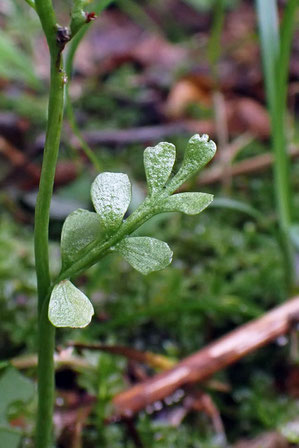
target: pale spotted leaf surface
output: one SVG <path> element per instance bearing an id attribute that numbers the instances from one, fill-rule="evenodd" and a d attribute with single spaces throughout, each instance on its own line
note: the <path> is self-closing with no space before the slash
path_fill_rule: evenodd
<path id="1" fill-rule="evenodd" d="M 166 183 L 172 171 L 176 156 L 176 150 L 174 145 L 170 143 L 165 142 L 161 142 L 154 147 L 149 147 L 145 149 L 144 154 L 144 163 L 149 193 L 151 196 L 158 192 L 162 190 Z"/>
<path id="2" fill-rule="evenodd" d="M 75 262 L 86 247 L 92 242 L 100 238 L 101 234 L 101 221 L 99 215 L 96 213 L 81 209 L 77 209 L 67 217 L 62 228 L 61 241 L 62 268 L 63 270 L 70 266 Z"/>
<path id="3" fill-rule="evenodd" d="M 181 193 L 177 194 L 171 196 L 161 203 L 160 207 L 159 212 L 181 212 L 190 215 L 195 215 L 201 212 L 211 203 L 213 199 L 213 195 L 207 193 L 195 192 L 189 192 L 185 193 Z"/>
<path id="4" fill-rule="evenodd" d="M 131 200 L 131 185 L 128 176 L 122 173 L 115 173 L 105 172 L 98 175 L 92 185 L 91 190 L 91 196 L 94 207 L 100 218 L 103 228 L 109 233 L 118 229 L 122 222 Z"/>
<path id="5" fill-rule="evenodd" d="M 187 178 L 202 168 L 212 159 L 216 152 L 216 145 L 214 141 L 210 140 L 208 135 L 204 134 L 200 136 L 199 134 L 195 134 L 189 141 L 186 149 L 181 169 L 180 170 L 181 173 L 186 175 L 186 179 Z"/>
<path id="6" fill-rule="evenodd" d="M 50 299 L 48 313 L 48 317 L 51 323 L 56 327 L 62 327 L 81 328 L 85 327 L 89 324 L 94 313 L 94 310 L 92 304 L 86 296 L 68 280 L 64 280 L 55 286 L 54 287 Z"/>
<path id="7" fill-rule="evenodd" d="M 166 267 L 171 263 L 173 254 L 167 243 L 154 238 L 146 237 L 130 237 L 125 239 L 117 245 L 116 250 L 122 254 L 122 255 L 130 265 L 138 271 L 145 275 L 151 272 L 160 270 Z"/>

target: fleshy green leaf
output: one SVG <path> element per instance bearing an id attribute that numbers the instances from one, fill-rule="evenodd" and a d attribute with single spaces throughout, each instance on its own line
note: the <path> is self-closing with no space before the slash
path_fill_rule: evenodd
<path id="1" fill-rule="evenodd" d="M 49 321 L 56 327 L 65 327 L 80 328 L 85 327 L 89 324 L 94 313 L 94 310 L 92 305 L 88 298 L 68 280 L 64 280 L 54 287 L 50 299 L 48 313 Z"/>
<path id="2" fill-rule="evenodd" d="M 164 212 L 180 212 L 185 213 L 189 215 L 194 215 L 198 214 L 202 211 L 211 203 L 213 199 L 213 195 L 205 193 L 195 192 L 191 192 L 189 193 L 182 193 L 176 194 L 171 196 L 161 203 L 161 207 L 159 211 Z"/>
<path id="3" fill-rule="evenodd" d="M 100 237 L 101 220 L 98 214 L 82 209 L 78 209 L 67 217 L 62 228 L 61 241 L 62 269 L 64 269 L 74 263 L 74 262 L 78 257 L 80 252 L 92 242 Z"/>
<path id="4" fill-rule="evenodd" d="M 92 185 L 91 192 L 92 201 L 96 211 L 99 215 L 102 225 L 106 231 L 114 231 L 121 225 L 124 215 L 128 208 L 131 198 L 131 185 L 128 177 L 126 174 L 105 172 L 98 175 Z"/>
<path id="5" fill-rule="evenodd" d="M 117 245 L 116 250 L 120 252 L 126 260 L 134 268 L 143 274 L 147 274 L 151 272 L 163 269 L 171 263 L 173 254 L 167 243 L 150 237 L 130 237 L 125 239 Z"/>
<path id="6" fill-rule="evenodd" d="M 170 143 L 166 142 L 162 142 L 153 147 L 149 147 L 145 149 L 144 154 L 144 163 L 148 187 L 149 193 L 151 195 L 153 195 L 161 190 L 165 185 L 172 171 L 175 160 L 176 154 L 176 150 L 174 145 Z"/>
<path id="7" fill-rule="evenodd" d="M 184 159 L 181 167 L 179 173 L 187 178 L 202 168 L 212 159 L 215 154 L 216 150 L 216 145 L 213 140 L 209 140 L 209 135 L 203 134 L 201 137 L 199 134 L 195 134 L 189 141 L 186 149 Z"/>

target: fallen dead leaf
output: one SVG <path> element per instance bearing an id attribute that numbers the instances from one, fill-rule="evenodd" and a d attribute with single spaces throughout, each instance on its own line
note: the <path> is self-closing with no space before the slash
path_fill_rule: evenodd
<path id="1" fill-rule="evenodd" d="M 230 134 L 235 135 L 246 132 L 263 139 L 268 138 L 270 134 L 270 128 L 269 117 L 265 107 L 255 100 L 254 99 L 243 97 L 238 98 L 226 101 L 226 113 L 228 124 Z"/>
<path id="2" fill-rule="evenodd" d="M 212 83 L 208 76 L 201 75 L 192 75 L 180 79 L 172 88 L 168 96 L 165 107 L 165 112 L 168 117 L 174 119 L 180 118 L 184 116 L 189 105 L 196 103 L 203 105 L 207 107 L 211 105 L 211 101 Z"/>

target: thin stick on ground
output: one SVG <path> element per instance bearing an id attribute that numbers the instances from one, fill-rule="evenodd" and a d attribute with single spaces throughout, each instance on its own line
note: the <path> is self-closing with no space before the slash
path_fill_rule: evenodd
<path id="1" fill-rule="evenodd" d="M 266 153 L 261 155 L 249 158 L 236 163 L 232 165 L 231 169 L 231 173 L 232 177 L 240 176 L 241 175 L 254 174 L 258 172 L 263 171 L 268 168 L 273 164 L 274 160 L 273 154 Z M 198 185 L 207 185 L 219 182 L 221 182 L 223 177 L 223 172 L 222 167 L 217 165 L 211 169 L 204 171 L 198 179 Z M 292 146 L 289 152 L 290 159 L 294 159 L 299 157 L 299 147 Z"/>
<path id="2" fill-rule="evenodd" d="M 186 385 L 205 380 L 210 377 L 216 372 L 238 361 L 249 353 L 254 351 L 272 341 L 278 337 L 290 331 L 298 320 L 299 316 L 299 297 L 297 296 L 284 304 L 267 313 L 263 316 L 238 328 L 180 362 L 173 368 L 167 371 L 157 375 L 115 396 L 113 400 L 116 416 L 131 416 L 157 400 L 161 400 L 170 395 L 177 389 Z"/>

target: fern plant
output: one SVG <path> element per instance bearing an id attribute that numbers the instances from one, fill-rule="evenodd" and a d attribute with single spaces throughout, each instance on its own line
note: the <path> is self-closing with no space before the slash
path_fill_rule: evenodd
<path id="1" fill-rule="evenodd" d="M 48 44 L 51 64 L 47 129 L 40 182 L 35 211 L 35 226 L 34 233 L 38 299 L 38 405 L 35 448 L 50 448 L 52 444 L 52 427 L 54 396 L 54 367 L 55 327 L 85 327 L 90 321 L 94 312 L 92 304 L 84 294 L 72 284 L 70 279 L 87 269 L 109 253 L 118 252 L 136 269 L 144 274 L 164 268 L 171 262 L 172 252 L 166 243 L 153 238 L 131 236 L 135 230 L 154 215 L 163 212 L 178 211 L 189 214 L 199 214 L 212 200 L 212 196 L 204 193 L 174 193 L 187 179 L 208 163 L 215 154 L 217 145 L 206 136 L 195 135 L 189 141 L 181 167 L 175 175 L 171 176 L 176 154 L 174 145 L 167 143 L 161 143 L 144 151 L 144 162 L 148 187 L 148 195 L 142 204 L 129 216 L 123 220 L 131 199 L 131 184 L 126 174 L 104 172 L 97 176 L 91 187 L 91 196 L 95 212 L 80 209 L 72 213 L 65 221 L 62 232 L 61 243 L 62 269 L 56 280 L 52 282 L 50 276 L 48 247 L 49 243 L 49 212 L 53 189 L 55 170 L 59 148 L 63 115 L 65 87 L 68 81 L 75 51 L 86 29 L 86 24 L 96 17 L 94 13 L 85 11 L 87 0 L 74 0 L 69 27 L 58 26 L 52 0 L 25 0 L 38 14 Z M 71 40 L 73 44 L 70 48 L 70 57 L 65 71 L 64 66 L 63 51 Z M 106 5 L 111 2 L 107 0 L 102 4 Z"/>
<path id="2" fill-rule="evenodd" d="M 99 174 L 94 181 L 91 188 L 91 198 L 96 212 L 79 209 L 70 214 L 65 221 L 62 231 L 61 242 L 62 270 L 54 286 L 50 297 L 48 315 L 53 325 L 57 327 L 84 327 L 89 324 L 94 311 L 89 299 L 71 283 L 69 279 L 91 266 L 110 252 L 119 252 L 131 266 L 143 274 L 162 269 L 169 265 L 172 259 L 172 252 L 167 243 L 154 238 L 130 236 L 133 232 L 154 215 L 165 212 L 181 212 L 191 215 L 198 214 L 210 204 L 213 198 L 212 194 L 196 192 L 173 194 L 187 179 L 211 160 L 216 150 L 216 144 L 205 135 L 201 136 L 197 134 L 189 140 L 182 165 L 178 172 L 170 178 L 175 160 L 176 150 L 173 144 L 165 142 L 160 143 L 154 147 L 148 147 L 144 152 L 144 163 L 148 188 L 148 195 L 144 201 L 127 219 L 123 219 L 131 200 L 131 186 L 127 174 L 106 172 Z"/>

